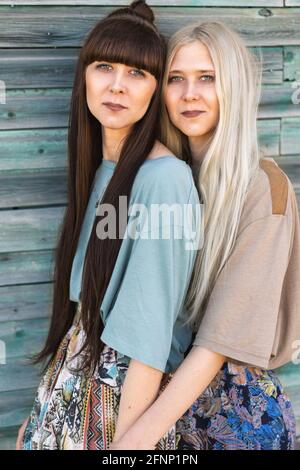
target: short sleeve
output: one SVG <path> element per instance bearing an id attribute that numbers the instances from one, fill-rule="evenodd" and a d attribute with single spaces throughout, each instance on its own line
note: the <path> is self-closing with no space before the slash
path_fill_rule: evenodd
<path id="1" fill-rule="evenodd" d="M 289 261 L 292 232 L 292 224 L 290 218 L 286 215 L 276 215 L 272 214 L 255 221 L 246 226 L 238 236 L 233 250 L 214 287 L 193 343 L 219 353 L 232 360 L 264 368 L 268 367 L 274 341 L 284 279 Z"/>
<path id="2" fill-rule="evenodd" d="M 147 232 L 148 239 L 140 237 L 133 241 L 132 248 L 126 269 L 113 307 L 109 313 L 101 338 L 103 342 L 119 352 L 152 367 L 165 372 L 171 348 L 174 325 L 185 297 L 196 255 L 196 250 L 187 249 L 185 237 L 177 239 L 179 226 L 169 226 L 170 235 L 169 239 L 155 239 L 152 233 Z"/>

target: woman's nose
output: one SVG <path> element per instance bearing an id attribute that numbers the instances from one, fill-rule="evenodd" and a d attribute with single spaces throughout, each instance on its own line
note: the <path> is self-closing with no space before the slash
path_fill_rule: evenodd
<path id="1" fill-rule="evenodd" d="M 114 93 L 122 93 L 125 91 L 124 74 L 121 70 L 120 72 L 116 72 L 112 77 L 112 79 L 109 87 L 111 92 Z"/>
<path id="2" fill-rule="evenodd" d="M 183 92 L 183 99 L 187 101 L 191 101 L 198 100 L 200 97 L 200 93 L 198 88 L 194 82 L 188 82 Z"/>

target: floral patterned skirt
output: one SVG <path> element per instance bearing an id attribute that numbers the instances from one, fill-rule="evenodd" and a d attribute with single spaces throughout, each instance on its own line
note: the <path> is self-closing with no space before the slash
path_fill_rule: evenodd
<path id="1" fill-rule="evenodd" d="M 274 371 L 245 366 L 229 362 L 225 362 L 219 372 L 211 383 L 177 423 L 177 431 L 180 436 L 178 444 L 178 449 L 213 450 L 293 450 L 295 445 L 296 429 L 295 417 L 288 397 L 284 392 L 281 384 Z"/>
<path id="2" fill-rule="evenodd" d="M 30 415 L 23 437 L 23 450 L 51 450 L 58 449 L 63 450 L 74 449 L 103 450 L 108 449 L 114 437 L 122 388 L 129 364 L 130 358 L 105 345 L 94 373 L 90 378 L 82 372 L 71 371 L 79 364 L 81 356 L 73 357 L 80 349 L 83 344 L 85 337 L 80 318 L 80 304 L 78 302 L 73 324 L 61 342 L 56 355 L 49 365 L 39 384 Z M 176 429 L 174 425 L 158 443 L 156 448 L 159 450 L 176 449 Z M 161 387 L 160 394 L 171 378 L 173 374 L 164 374 Z"/>

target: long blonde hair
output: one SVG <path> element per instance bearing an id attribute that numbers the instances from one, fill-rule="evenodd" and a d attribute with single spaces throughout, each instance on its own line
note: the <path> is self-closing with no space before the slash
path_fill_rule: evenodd
<path id="1" fill-rule="evenodd" d="M 200 168 L 197 183 L 202 201 L 202 225 L 204 240 L 202 247 L 198 252 L 191 281 L 186 299 L 186 306 L 191 311 L 187 323 L 192 322 L 198 326 L 214 285 L 230 254 L 235 243 L 240 218 L 248 187 L 259 166 L 260 155 L 258 145 L 256 120 L 261 88 L 261 62 L 248 50 L 239 36 L 220 22 L 206 22 L 187 26 L 176 32 L 170 40 L 163 86 L 166 89 L 170 67 L 176 53 L 184 45 L 199 41 L 208 48 L 215 70 L 215 81 L 216 91 L 219 102 L 219 120 L 209 144 Z M 188 146 L 186 138 L 171 122 L 164 104 L 162 110 L 161 129 L 163 143 L 177 155 L 184 155 Z"/>

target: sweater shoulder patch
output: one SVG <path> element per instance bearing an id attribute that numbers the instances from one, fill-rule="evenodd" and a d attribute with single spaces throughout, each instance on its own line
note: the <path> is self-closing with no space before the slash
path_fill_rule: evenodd
<path id="1" fill-rule="evenodd" d="M 267 174 L 269 181 L 271 193 L 272 203 L 272 214 L 284 215 L 286 212 L 288 196 L 288 182 L 287 177 L 283 171 L 279 167 L 275 162 L 269 160 L 261 159 L 259 164 L 263 171 Z"/>

